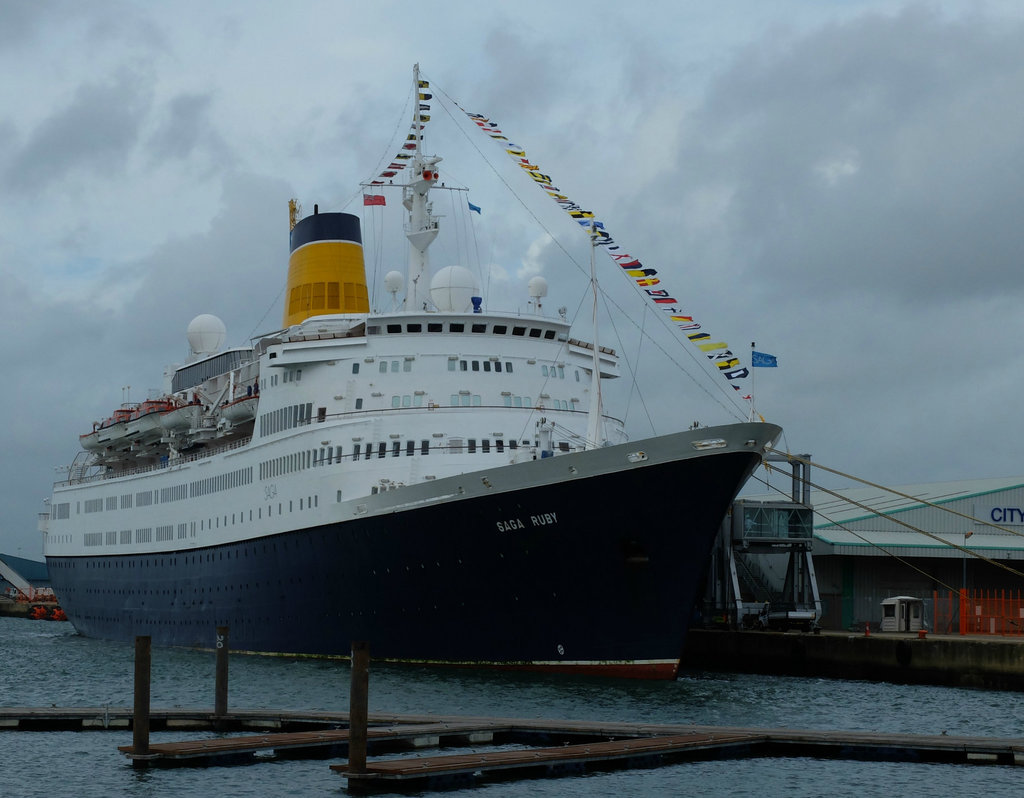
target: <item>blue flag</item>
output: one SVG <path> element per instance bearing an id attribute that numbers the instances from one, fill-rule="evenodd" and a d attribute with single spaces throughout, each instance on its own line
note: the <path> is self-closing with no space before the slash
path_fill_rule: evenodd
<path id="1" fill-rule="evenodd" d="M 481 207 L 477 206 L 472 203 L 467 201 L 468 203 L 469 210 L 476 213 L 481 214 Z"/>
<path id="2" fill-rule="evenodd" d="M 778 365 L 776 356 L 755 351 L 752 351 L 751 367 L 777 367 Z"/>

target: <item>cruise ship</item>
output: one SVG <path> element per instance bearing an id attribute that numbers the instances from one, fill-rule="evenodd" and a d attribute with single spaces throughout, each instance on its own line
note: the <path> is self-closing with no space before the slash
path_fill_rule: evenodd
<path id="1" fill-rule="evenodd" d="M 156 645 L 213 648 L 217 627 L 228 626 L 231 650 L 265 654 L 347 658 L 353 641 L 366 641 L 375 661 L 674 678 L 714 536 L 730 503 L 782 430 L 763 421 L 698 428 L 632 441 L 599 400 L 601 381 L 619 376 L 617 352 L 575 335 L 564 315 L 546 314 L 544 278 L 530 280 L 528 312 L 503 312 L 484 308 L 474 272 L 459 265 L 431 271 L 427 250 L 442 228 L 430 196 L 439 189 L 439 157 L 424 153 L 422 104 L 416 107 L 399 181 L 367 184 L 374 192 L 393 191 L 405 208 L 409 257 L 408 274 L 390 273 L 384 279 L 394 310 L 371 311 L 359 216 L 338 212 L 293 213 L 282 325 L 242 346 L 225 347 L 225 327 L 215 315 L 198 315 L 186 330 L 191 354 L 186 363 L 167 369 L 163 394 L 116 410 L 79 437 L 80 451 L 66 478 L 56 484 L 41 523 L 52 584 L 70 621 L 82 635 L 117 640 L 148 634 Z M 413 77 L 421 98 L 426 81 Z"/>

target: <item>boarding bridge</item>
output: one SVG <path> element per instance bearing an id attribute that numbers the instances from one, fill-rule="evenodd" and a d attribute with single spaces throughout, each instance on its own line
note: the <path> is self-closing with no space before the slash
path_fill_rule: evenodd
<path id="1" fill-rule="evenodd" d="M 2 559 L 0 559 L 0 576 L 9 582 L 31 601 L 35 598 L 36 590 L 29 582 L 12 568 Z"/>
<path id="2" fill-rule="evenodd" d="M 768 460 L 792 465 L 792 489 L 789 501 L 735 500 L 725 518 L 713 551 L 703 610 L 705 623 L 732 628 L 760 628 L 817 630 L 822 608 L 812 560 L 813 512 L 809 498 L 809 455 L 799 455 L 800 461 L 773 455 Z"/>

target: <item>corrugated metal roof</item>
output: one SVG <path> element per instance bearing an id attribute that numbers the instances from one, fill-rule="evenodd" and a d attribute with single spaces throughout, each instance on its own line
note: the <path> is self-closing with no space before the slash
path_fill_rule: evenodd
<path id="1" fill-rule="evenodd" d="M 811 490 L 810 498 L 814 511 L 815 553 L 872 556 L 880 555 L 879 547 L 906 556 L 957 558 L 965 556 L 962 551 L 941 541 L 965 546 L 964 532 L 970 527 L 972 533 L 966 547 L 994 559 L 1024 559 L 1024 534 L 994 530 L 989 533 L 977 532 L 969 520 L 961 519 L 962 530 L 949 530 L 950 523 L 929 523 L 920 521 L 913 525 L 937 535 L 939 540 L 898 525 L 895 520 L 885 518 L 878 513 L 900 516 L 911 511 L 921 511 L 949 518 L 950 514 L 930 507 L 925 502 L 941 505 L 1024 488 L 1024 477 L 1008 477 L 892 486 L 893 491 L 916 498 L 909 499 L 881 488 L 866 486 L 831 491 Z M 740 497 L 746 499 L 768 501 L 784 500 L 781 495 Z M 879 528 L 872 528 L 871 519 L 877 519 Z M 856 530 L 843 528 L 856 523 Z"/>
<path id="2" fill-rule="evenodd" d="M 958 500 L 974 498 L 1024 486 L 1024 476 L 896 486 L 892 486 L 894 490 L 916 498 L 908 499 L 880 488 L 862 487 L 835 490 L 839 497 L 820 490 L 811 490 L 811 501 L 815 511 L 815 529 L 872 518 L 879 512 L 892 513 L 928 507 L 922 500 L 935 504 L 943 504 Z M 878 512 L 872 513 L 857 505 L 865 505 Z"/>

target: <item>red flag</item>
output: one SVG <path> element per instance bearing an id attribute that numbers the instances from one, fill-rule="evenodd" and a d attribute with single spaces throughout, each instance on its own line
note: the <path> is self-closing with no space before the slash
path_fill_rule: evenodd
<path id="1" fill-rule="evenodd" d="M 363 202 L 364 206 L 371 206 L 378 205 L 382 206 L 386 205 L 386 201 L 384 195 L 367 195 L 363 194 Z"/>

